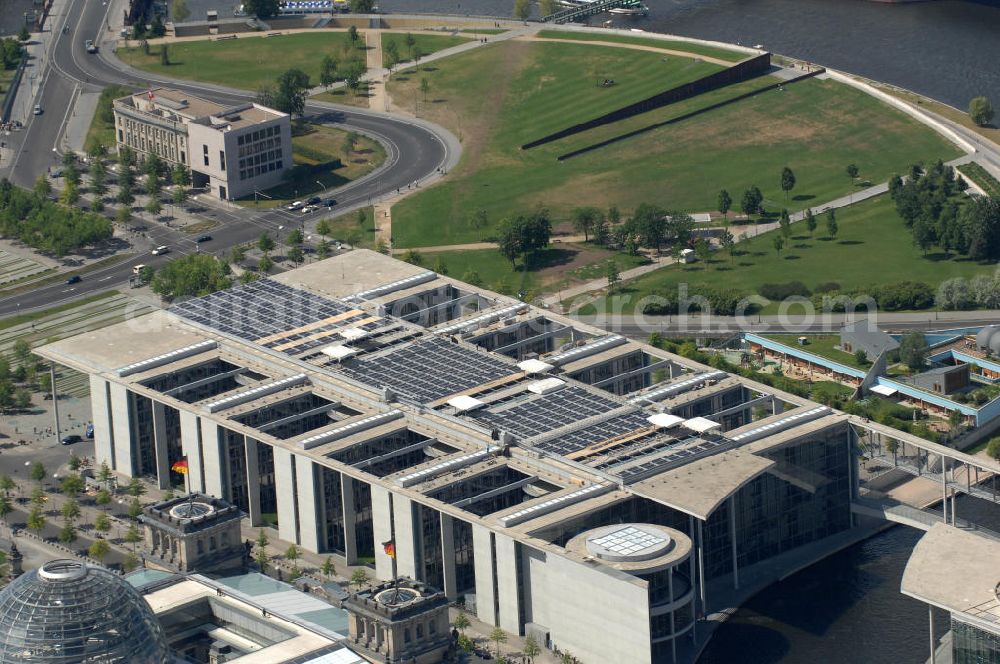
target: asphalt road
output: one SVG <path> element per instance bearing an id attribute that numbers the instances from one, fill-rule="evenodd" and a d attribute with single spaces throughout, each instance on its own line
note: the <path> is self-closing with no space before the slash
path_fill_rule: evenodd
<path id="1" fill-rule="evenodd" d="M 163 84 L 224 103 L 239 103 L 252 100 L 255 93 L 150 76 L 132 70 L 112 56 L 110 43 L 102 43 L 100 54 L 87 54 L 83 44 L 88 38 L 98 43 L 107 34 L 102 28 L 110 5 L 86 0 L 67 0 L 66 10 L 48 26 L 56 32 L 50 67 L 46 72 L 40 100 L 45 113 L 33 117 L 25 130 L 12 137 L 15 156 L 10 177 L 16 183 L 29 188 L 40 174 L 60 159 L 59 143 L 65 121 L 77 91 L 96 92 L 109 84 L 120 83 L 140 89 Z M 384 165 L 361 180 L 319 195 L 336 198 L 337 204 L 323 215 L 335 216 L 365 205 L 395 191 L 437 177 L 438 168 L 447 171 L 456 164 L 461 150 L 457 140 L 444 129 L 423 121 L 325 103 L 309 103 L 305 114 L 315 121 L 340 125 L 379 140 L 387 151 Z M 135 262 L 155 267 L 196 248 L 189 235 L 154 224 L 148 231 L 152 245 L 171 245 L 173 253 L 157 257 L 151 255 L 87 273 L 81 282 L 71 287 L 62 282 L 45 286 L 20 295 L 0 299 L 0 317 L 51 305 L 126 285 Z M 203 196 L 197 201 L 206 209 L 203 215 L 221 223 L 210 231 L 214 239 L 197 248 L 220 255 L 232 246 L 254 240 L 265 230 L 275 235 L 280 226 L 289 227 L 303 223 L 301 216 L 282 210 L 244 210 L 220 205 Z M 62 16 L 70 32 L 62 33 Z"/>

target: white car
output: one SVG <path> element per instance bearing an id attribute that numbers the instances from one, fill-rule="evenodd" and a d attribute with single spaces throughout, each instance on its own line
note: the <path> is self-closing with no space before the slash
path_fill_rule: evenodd
<path id="1" fill-rule="evenodd" d="M 288 211 L 293 211 L 297 210 L 306 204 L 302 201 L 296 201 L 287 206 Z"/>
<path id="2" fill-rule="evenodd" d="M 167 253 L 170 251 L 168 246 L 160 246 L 152 250 L 152 255 L 162 255 Z"/>
<path id="3" fill-rule="evenodd" d="M 316 210 L 318 208 L 315 206 L 307 205 L 303 207 L 302 207 L 300 211 L 303 215 L 304 214 L 310 213 Z"/>
<path id="4" fill-rule="evenodd" d="M 37 104 L 34 107 L 33 114 L 37 116 L 37 115 L 41 115 L 43 111 L 41 105 Z"/>

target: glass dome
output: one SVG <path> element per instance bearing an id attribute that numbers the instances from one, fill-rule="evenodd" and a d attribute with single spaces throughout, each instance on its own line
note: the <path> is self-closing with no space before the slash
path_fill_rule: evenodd
<path id="1" fill-rule="evenodd" d="M 19 577 L 0 593 L 0 664 L 56 663 L 61 664 L 162 664 L 168 661 L 168 649 L 160 626 L 152 610 L 140 594 L 125 580 L 104 569 L 73 560 L 53 560 Z"/>

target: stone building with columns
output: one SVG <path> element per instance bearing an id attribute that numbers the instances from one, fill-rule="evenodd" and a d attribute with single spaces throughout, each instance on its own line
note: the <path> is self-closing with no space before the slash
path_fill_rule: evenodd
<path id="1" fill-rule="evenodd" d="M 241 516 L 239 509 L 223 500 L 202 494 L 191 494 L 146 507 L 140 517 L 145 529 L 145 546 L 147 559 L 152 563 L 183 573 L 218 573 L 244 570 L 246 566 L 246 550 L 242 542 L 240 530 Z"/>
<path id="2" fill-rule="evenodd" d="M 705 618 L 742 590 L 801 565 L 803 553 L 837 547 L 864 523 L 852 507 L 858 493 L 859 430 L 847 415 L 780 390 L 373 252 L 357 250 L 36 349 L 39 356 L 89 374 L 96 457 L 123 477 L 152 476 L 163 488 L 184 482 L 171 467 L 186 458 L 192 491 L 231 503 L 254 526 L 272 525 L 282 540 L 354 565 L 373 561 L 377 579 L 391 579 L 393 562 L 378 543 L 393 540 L 399 574 L 440 590 L 449 601 L 460 601 L 482 621 L 518 635 L 534 634 L 541 646 L 570 652 L 584 661 L 690 662 L 707 633 Z"/>
<path id="3" fill-rule="evenodd" d="M 364 654 L 370 659 L 388 664 L 402 663 L 413 664 L 435 664 L 444 660 L 451 646 L 450 626 L 448 615 L 448 600 L 442 592 L 410 579 L 403 578 L 396 583 L 388 581 L 350 595 L 342 604 L 349 617 L 348 628 L 351 648 Z"/>

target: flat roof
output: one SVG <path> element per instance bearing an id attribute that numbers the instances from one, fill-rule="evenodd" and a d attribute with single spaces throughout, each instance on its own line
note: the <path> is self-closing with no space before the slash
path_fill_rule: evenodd
<path id="1" fill-rule="evenodd" d="M 325 261 L 317 261 L 271 277 L 272 280 L 291 286 L 308 290 L 327 297 L 342 298 L 428 272 L 427 269 L 401 261 L 389 259 L 381 254 L 367 249 L 355 249 Z"/>
<path id="2" fill-rule="evenodd" d="M 1000 541 L 978 533 L 960 529 L 937 522 L 922 537 L 913 550 L 904 571 L 901 583 L 902 593 L 951 612 L 960 613 L 991 623 L 997 623 L 996 629 L 1000 632 L 1000 602 L 996 593 L 1000 585 Z"/>

